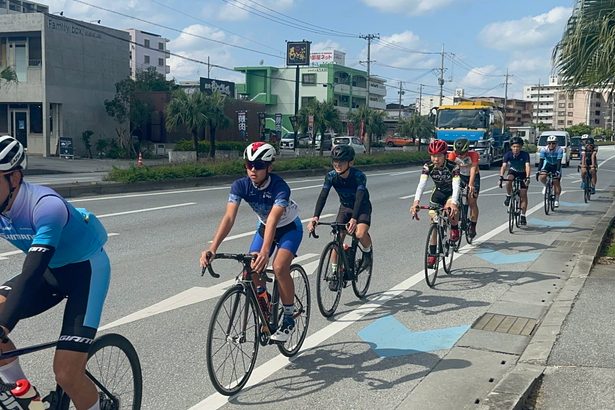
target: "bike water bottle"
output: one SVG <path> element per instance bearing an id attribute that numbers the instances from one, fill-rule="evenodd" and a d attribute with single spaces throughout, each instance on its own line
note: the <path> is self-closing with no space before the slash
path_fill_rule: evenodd
<path id="1" fill-rule="evenodd" d="M 435 223 L 439 222 L 438 221 L 438 219 L 437 212 L 435 210 L 431 209 L 428 212 L 428 213 L 430 217 L 433 221 Z"/>
<path id="2" fill-rule="evenodd" d="M 21 406 L 28 410 L 45 410 L 45 406 L 40 397 L 38 393 L 32 384 L 28 380 L 24 379 L 21 379 L 16 382 L 16 387 L 10 391 Z M 24 404 L 28 407 L 23 407 Z"/>
<path id="3" fill-rule="evenodd" d="M 268 322 L 269 318 L 270 310 L 271 296 L 265 287 L 264 286 L 262 290 L 259 286 L 259 289 L 257 289 L 257 298 L 260 306 Z"/>

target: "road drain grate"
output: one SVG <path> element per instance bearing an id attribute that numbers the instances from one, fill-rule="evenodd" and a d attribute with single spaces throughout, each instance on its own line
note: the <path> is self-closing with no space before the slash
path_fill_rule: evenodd
<path id="1" fill-rule="evenodd" d="M 558 240 L 554 240 L 552 243 L 553 246 L 566 248 L 564 249 L 582 248 L 587 245 L 587 241 L 570 241 Z"/>
<path id="2" fill-rule="evenodd" d="M 503 333 L 518 335 L 529 336 L 532 334 L 537 323 L 536 319 L 514 316 L 485 313 L 472 326 L 473 329 Z"/>

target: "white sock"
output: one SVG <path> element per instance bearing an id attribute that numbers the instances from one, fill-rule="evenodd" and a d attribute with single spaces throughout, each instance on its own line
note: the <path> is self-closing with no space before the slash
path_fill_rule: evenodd
<path id="1" fill-rule="evenodd" d="M 95 404 L 87 410 L 100 410 L 100 404 L 99 400 L 96 400 Z"/>
<path id="2" fill-rule="evenodd" d="M 365 247 L 359 242 L 358 245 L 359 247 L 364 253 L 372 251 L 371 250 L 371 245 L 368 247 L 367 248 Z"/>
<path id="3" fill-rule="evenodd" d="M 17 359 L 10 363 L 0 367 L 0 376 L 4 382 L 9 383 L 14 383 L 18 380 L 23 379 L 27 379 L 21 367 L 18 359 Z"/>

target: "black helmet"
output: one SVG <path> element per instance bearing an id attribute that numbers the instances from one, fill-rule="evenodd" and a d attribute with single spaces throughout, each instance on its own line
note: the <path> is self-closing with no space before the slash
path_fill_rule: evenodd
<path id="1" fill-rule="evenodd" d="M 466 138 L 459 138 L 454 141 L 454 149 L 457 154 L 465 154 L 469 149 L 469 140 Z"/>
<path id="2" fill-rule="evenodd" d="M 348 145 L 336 145 L 331 152 L 331 156 L 332 160 L 345 161 L 350 161 L 354 160 L 355 152 L 353 148 Z"/>
<path id="3" fill-rule="evenodd" d="M 524 144 L 524 140 L 520 137 L 516 136 L 510 139 L 510 144 L 511 146 L 517 144 L 521 145 L 522 147 Z"/>

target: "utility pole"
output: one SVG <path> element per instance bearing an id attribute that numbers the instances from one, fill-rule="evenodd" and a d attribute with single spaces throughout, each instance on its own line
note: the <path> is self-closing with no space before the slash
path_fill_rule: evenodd
<path id="1" fill-rule="evenodd" d="M 366 108 L 369 109 L 370 97 L 371 77 L 371 70 L 370 72 L 371 64 L 371 41 L 374 39 L 379 39 L 381 35 L 377 34 L 373 34 L 361 35 L 359 37 L 368 41 L 367 64 L 367 95 Z M 372 153 L 371 152 L 371 145 L 370 136 L 368 136 L 367 147 L 368 154 Z"/>
<path id="2" fill-rule="evenodd" d="M 507 118 L 507 102 L 508 102 L 507 98 L 508 84 L 509 73 L 508 72 L 508 67 L 506 72 L 505 79 L 505 88 L 504 107 L 504 111 L 503 132 L 506 130 Z"/>
<path id="3" fill-rule="evenodd" d="M 423 84 L 419 84 L 419 104 L 418 115 L 420 116 L 422 112 L 422 92 Z"/>
<path id="4" fill-rule="evenodd" d="M 209 80 L 210 76 L 211 67 L 210 62 L 210 58 L 208 55 L 207 60 L 207 67 L 208 65 L 207 74 L 208 72 L 207 77 Z"/>
<path id="5" fill-rule="evenodd" d="M 402 89 L 402 83 L 403 82 L 399 81 L 399 108 L 398 121 L 401 121 L 402 103 L 402 96 L 404 93 L 404 91 Z"/>
<path id="6" fill-rule="evenodd" d="M 539 111 L 540 99 L 540 95 L 541 87 L 540 80 L 539 78 L 538 85 L 538 92 L 536 110 L 536 119 L 535 142 L 538 138 L 539 134 Z"/>
<path id="7" fill-rule="evenodd" d="M 444 70 L 445 72 L 444 63 L 444 45 L 442 45 L 441 58 L 441 65 L 439 71 L 440 71 L 440 75 L 438 79 L 438 81 L 440 88 L 439 101 L 439 105 L 443 105 L 443 85 L 445 81 L 444 78 Z"/>

